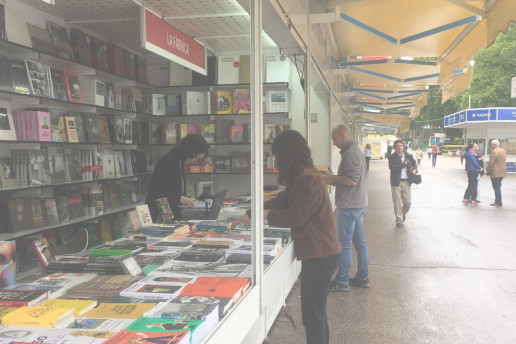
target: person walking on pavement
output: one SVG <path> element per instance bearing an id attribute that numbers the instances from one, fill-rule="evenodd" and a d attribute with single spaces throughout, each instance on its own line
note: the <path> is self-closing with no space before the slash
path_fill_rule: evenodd
<path id="1" fill-rule="evenodd" d="M 395 152 L 389 157 L 390 181 L 392 196 L 394 207 L 395 220 L 397 228 L 402 228 L 407 214 L 410 209 L 411 203 L 411 181 L 413 175 L 417 174 L 417 162 L 411 154 L 403 150 L 403 140 L 398 140 L 394 142 L 394 148 Z"/>
<path id="2" fill-rule="evenodd" d="M 429 146 L 427 150 L 428 158 L 430 160 L 432 156 L 432 146 Z"/>
<path id="3" fill-rule="evenodd" d="M 417 161 L 418 166 L 422 165 L 421 164 L 421 160 L 423 159 L 423 151 L 422 151 L 420 146 L 418 146 L 417 150 L 415 152 L 415 157 Z"/>
<path id="4" fill-rule="evenodd" d="M 344 292 L 348 291 L 350 285 L 366 288 L 370 287 L 368 274 L 369 255 L 364 233 L 364 224 L 363 219 L 368 202 L 366 184 L 366 161 L 356 142 L 353 141 L 348 128 L 344 125 L 339 125 L 331 131 L 333 144 L 340 149 L 341 159 L 337 175 L 324 175 L 326 183 L 336 186 L 335 199 L 339 240 L 342 248 L 337 274 L 330 287 L 330 291 L 339 291 Z M 352 259 L 352 244 L 357 252 L 358 269 L 355 278 L 349 278 Z"/>
<path id="5" fill-rule="evenodd" d="M 474 142 L 473 150 L 472 150 L 479 165 L 482 169 L 482 171 L 479 171 L 479 173 L 477 177 L 477 199 L 474 200 L 478 203 L 482 202 L 478 199 L 480 195 L 481 185 L 481 177 L 483 176 L 484 172 L 484 162 L 482 154 L 479 150 L 478 148 L 478 144 Z"/>
<path id="6" fill-rule="evenodd" d="M 495 195 L 495 201 L 489 205 L 493 206 L 502 206 L 501 184 L 504 177 L 507 176 L 506 159 L 506 154 L 505 150 L 500 147 L 500 141 L 496 139 L 491 141 L 490 145 L 492 150 L 490 154 L 487 169 L 487 173 L 490 177 L 492 185 Z"/>
<path id="7" fill-rule="evenodd" d="M 464 154 L 464 157 L 466 161 L 466 168 L 468 180 L 468 185 L 464 194 L 462 202 L 464 204 L 478 205 L 477 198 L 477 177 L 479 173 L 482 169 L 477 160 L 475 156 L 474 148 L 474 144 L 470 143 L 467 150 Z"/>
<path id="8" fill-rule="evenodd" d="M 436 167 L 436 161 L 439 151 L 438 146 L 434 144 L 432 147 L 432 167 Z"/>
<path id="9" fill-rule="evenodd" d="M 366 163 L 367 171 L 368 173 L 369 169 L 369 165 L 372 155 L 371 145 L 370 144 L 366 144 L 364 151 L 364 155 Z"/>

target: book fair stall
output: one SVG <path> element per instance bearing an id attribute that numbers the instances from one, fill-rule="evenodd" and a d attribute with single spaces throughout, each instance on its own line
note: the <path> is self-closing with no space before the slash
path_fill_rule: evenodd
<path id="1" fill-rule="evenodd" d="M 109 0 L 93 3 L 77 0 L 0 0 L 0 344 L 38 342 L 47 344 L 74 343 L 262 343 L 299 275 L 289 228 L 270 227 L 263 221 L 263 202 L 281 190 L 277 183 L 278 171 L 270 146 L 276 135 L 291 127 L 306 136 L 327 135 L 330 127 L 330 102 L 328 94 L 316 93 L 314 84 L 321 83 L 320 71 L 316 73 L 306 57 L 309 47 L 298 48 L 305 38 L 293 34 L 269 2 L 236 0 L 220 1 L 171 1 L 168 5 L 158 1 Z M 181 210 L 183 221 L 175 221 L 165 198 L 158 201 L 163 215 L 154 223 L 145 200 L 157 161 L 190 133 L 202 135 L 209 146 L 209 155 L 186 167 L 186 194 L 199 200 L 191 210 Z M 313 150 L 317 165 L 330 165 L 330 140 L 314 140 Z M 250 209 L 254 215 L 249 227 L 230 228 L 231 222 Z M 308 119 L 305 108 L 318 109 Z M 262 31 L 262 19 L 269 29 Z"/>

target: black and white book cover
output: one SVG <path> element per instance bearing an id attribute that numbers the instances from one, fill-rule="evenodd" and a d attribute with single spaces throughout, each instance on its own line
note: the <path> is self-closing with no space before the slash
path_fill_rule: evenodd
<path id="1" fill-rule="evenodd" d="M 125 143 L 130 144 L 132 144 L 133 143 L 132 132 L 133 121 L 131 119 L 125 118 L 123 119 L 124 127 L 124 135 Z"/>
<path id="2" fill-rule="evenodd" d="M 114 84 L 111 82 L 105 82 L 105 101 L 104 106 L 110 108 L 115 108 L 115 95 Z"/>
<path id="3" fill-rule="evenodd" d="M 10 103 L 6 102 L 0 101 L 0 140 L 7 140 L 16 141 L 17 137 L 14 125 L 13 118 L 11 111 Z"/>
<path id="4" fill-rule="evenodd" d="M 81 64 L 88 66 L 92 66 L 91 41 L 89 36 L 83 32 L 77 29 L 72 28 L 70 31 L 70 42 L 75 59 L 75 61 Z"/>
<path id="5" fill-rule="evenodd" d="M 55 23 L 48 21 L 47 24 L 47 28 L 49 32 L 51 37 L 55 55 L 57 55 L 66 59 L 74 60 L 74 56 L 68 33 L 66 28 Z"/>
<path id="6" fill-rule="evenodd" d="M 115 150 L 114 153 L 116 176 L 119 177 L 127 176 L 129 174 L 126 157 L 125 152 L 122 150 Z"/>
<path id="7" fill-rule="evenodd" d="M 12 92 L 13 90 L 11 77 L 10 72 L 10 62 L 8 58 L 4 55 L 0 55 L 0 91 L 5 91 Z"/>
<path id="8" fill-rule="evenodd" d="M 15 172 L 15 167 L 13 159 L 11 156 L 6 156 L 4 157 L 0 157 L 0 180 L 2 187 L 6 188 L 7 187 L 13 187 L 19 184 L 18 183 Z"/>
<path id="9" fill-rule="evenodd" d="M 31 94 L 31 89 L 26 68 L 25 62 L 22 60 L 10 60 L 10 76 L 11 78 L 13 91 L 16 93 L 25 94 Z"/>
<path id="10" fill-rule="evenodd" d="M 51 38 L 50 34 L 46 29 L 27 23 L 28 30 L 31 40 L 33 48 L 42 52 L 54 55 L 54 49 Z"/>
<path id="11" fill-rule="evenodd" d="M 64 76 L 64 71 L 60 69 L 49 67 L 49 71 L 51 86 L 52 94 L 52 98 L 64 101 L 68 101 L 66 86 Z"/>
<path id="12" fill-rule="evenodd" d="M 65 158 L 67 174 L 70 182 L 82 181 L 82 176 L 81 167 L 82 167 L 80 159 L 80 150 L 77 148 L 70 148 L 66 147 L 65 150 Z"/>
<path id="13" fill-rule="evenodd" d="M 50 172 L 49 167 L 48 154 L 46 149 L 39 150 L 30 150 L 29 155 L 29 175 L 30 185 L 35 185 L 50 184 Z"/>
<path id="14" fill-rule="evenodd" d="M 120 116 L 116 115 L 109 117 L 113 120 L 114 136 L 115 140 L 113 140 L 113 135 L 112 138 L 112 142 L 123 143 L 125 143 L 125 129 L 124 120 L 125 119 Z M 111 137 L 111 132 L 110 135 Z"/>
<path id="15" fill-rule="evenodd" d="M 31 88 L 31 91 L 33 95 L 44 97 L 51 97 L 51 93 L 49 79 L 46 67 L 40 63 L 34 61 L 26 60 L 25 62 L 28 76 Z"/>
<path id="16" fill-rule="evenodd" d="M 66 182 L 65 162 L 64 149 L 61 147 L 53 145 L 49 145 L 47 148 L 47 158 L 49 167 L 50 177 L 50 183 L 53 184 L 63 183 Z"/>
<path id="17" fill-rule="evenodd" d="M 104 71 L 109 72 L 109 69 L 107 59 L 107 44 L 103 41 L 95 37 L 91 37 L 90 42 L 92 58 L 92 63 L 94 67 L 100 70 Z"/>
<path id="18" fill-rule="evenodd" d="M 95 80 L 95 100 L 94 104 L 100 106 L 105 106 L 106 89 L 106 85 L 103 81 Z"/>
<path id="19" fill-rule="evenodd" d="M 83 118 L 81 113 L 74 113 L 69 115 L 75 118 L 75 126 L 77 133 L 78 143 L 87 142 L 86 137 L 83 121 Z"/>

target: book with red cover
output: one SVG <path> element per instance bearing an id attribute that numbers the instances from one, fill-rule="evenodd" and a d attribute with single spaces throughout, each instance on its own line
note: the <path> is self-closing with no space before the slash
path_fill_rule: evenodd
<path id="1" fill-rule="evenodd" d="M 117 45 L 112 43 L 108 43 L 107 48 L 107 58 L 109 69 L 109 71 L 115 74 L 123 76 L 125 75 L 124 49 Z"/>
<path id="2" fill-rule="evenodd" d="M 164 343 L 169 344 L 186 344 L 190 343 L 190 331 L 167 332 L 150 332 L 134 331 L 122 330 L 117 333 L 112 337 L 104 342 L 102 344 L 127 344 L 131 343 L 148 344 Z"/>
<path id="3" fill-rule="evenodd" d="M 242 125 L 234 125 L 229 127 L 229 133 L 231 142 L 236 143 L 241 143 L 243 142 L 243 138 L 244 128 Z"/>
<path id="4" fill-rule="evenodd" d="M 248 288 L 250 284 L 250 278 L 238 277 L 200 277 L 193 283 L 187 284 L 179 294 L 181 296 L 200 296 L 224 298 L 232 298 L 235 302 L 238 301 L 243 294 Z"/>
<path id="5" fill-rule="evenodd" d="M 76 72 L 68 70 L 64 70 L 64 75 L 67 92 L 69 102 L 81 103 L 83 102 L 80 88 L 78 75 Z"/>

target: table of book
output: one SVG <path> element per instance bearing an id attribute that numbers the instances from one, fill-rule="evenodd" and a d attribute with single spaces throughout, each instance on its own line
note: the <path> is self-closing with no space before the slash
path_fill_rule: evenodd
<path id="1" fill-rule="evenodd" d="M 29 283 L 18 283 L 0 290 L 0 344 L 22 343 L 63 344 L 71 340 L 72 344 L 175 343 L 261 343 L 274 321 L 298 275 L 299 267 L 295 260 L 293 246 L 287 230 L 270 231 L 270 237 L 264 237 L 264 272 L 259 285 L 252 282 L 250 231 L 229 231 L 216 228 L 204 221 L 190 231 L 188 225 L 175 225 L 171 228 L 152 226 L 144 227 L 131 239 L 121 239 L 91 250 L 89 254 L 89 262 L 81 262 L 80 272 L 73 272 L 67 259 L 47 262 L 46 271 L 51 274 Z M 161 239 L 150 239 L 149 234 L 162 230 Z"/>

